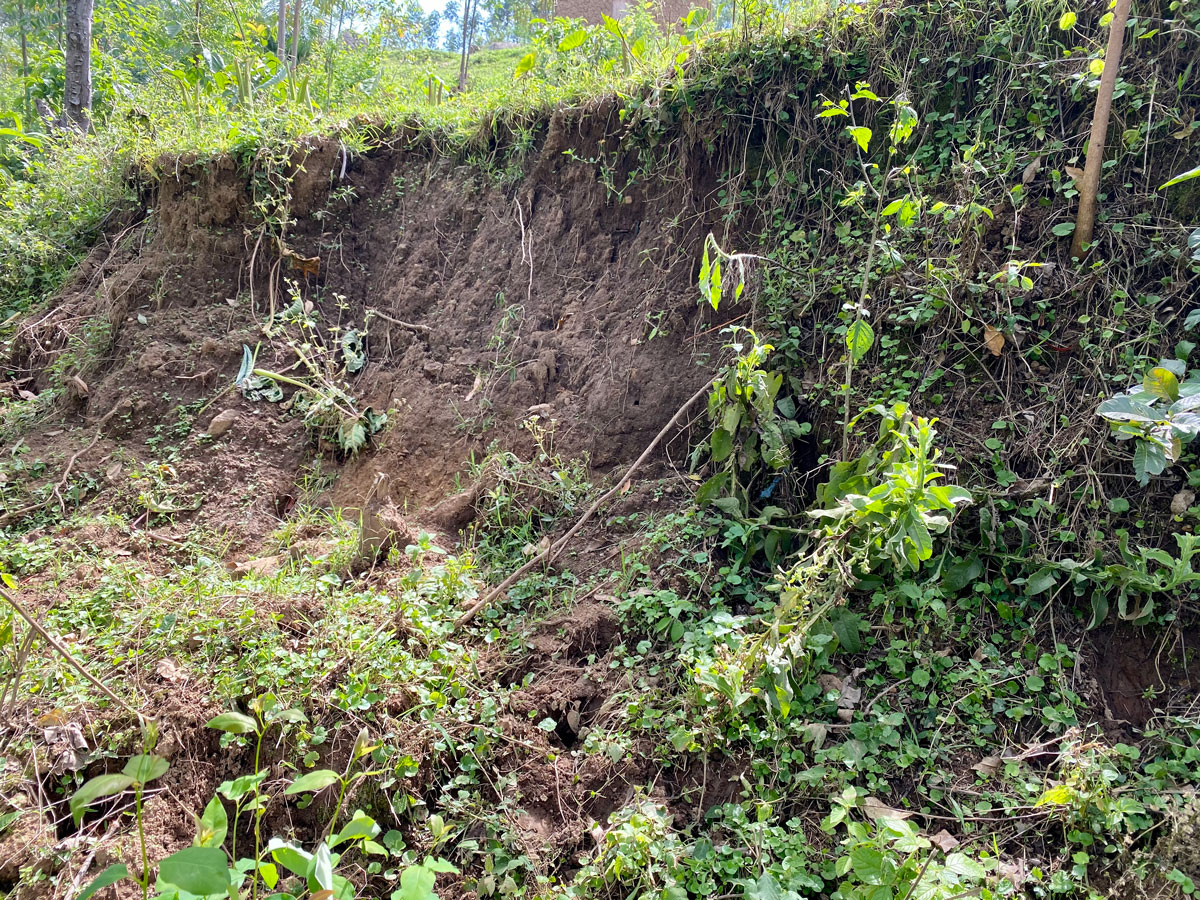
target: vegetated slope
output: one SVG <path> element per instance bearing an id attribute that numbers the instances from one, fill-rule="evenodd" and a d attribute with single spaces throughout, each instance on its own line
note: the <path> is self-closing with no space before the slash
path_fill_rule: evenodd
<path id="1" fill-rule="evenodd" d="M 1185 849 L 1196 763 L 1188 707 L 1197 675 L 1177 649 L 1194 639 L 1195 601 L 1184 580 L 1162 591 L 1102 565 L 1118 559 L 1118 532 L 1169 550 L 1195 523 L 1186 456 L 1144 490 L 1130 490 L 1130 468 L 1094 415 L 1095 405 L 1179 347 L 1198 276 L 1186 244 L 1197 195 L 1151 190 L 1194 158 L 1191 31 L 1164 23 L 1125 64 L 1120 145 L 1107 178 L 1100 246 L 1082 267 L 1068 260 L 1064 238 L 1090 105 L 1086 47 L 1069 68 L 1047 10 L 1030 6 L 1011 11 L 903 7 L 831 20 L 827 29 L 780 44 L 736 46 L 698 65 L 672 90 L 555 113 L 551 120 L 502 121 L 462 159 L 438 159 L 407 131 L 352 159 L 336 138 L 316 140 L 289 157 L 167 164 L 144 209 L 90 258 L 58 303 L 17 333 L 23 390 L 57 394 L 69 417 L 25 428 L 26 458 L 80 455 L 60 490 L 75 489 L 86 512 L 113 508 L 135 527 L 91 525 L 75 539 L 137 555 L 121 580 L 82 549 L 64 590 L 39 532 L 7 546 L 43 606 L 60 589 L 71 602 L 49 616 L 58 626 L 95 629 L 93 663 L 111 666 L 165 723 L 172 792 L 152 799 L 155 858 L 192 840 L 192 820 L 220 782 L 252 768 L 248 747 L 222 757 L 204 721 L 224 705 L 272 690 L 312 718 L 272 751 L 270 830 L 309 843 L 320 836 L 330 804 L 294 810 L 280 794 L 290 765 L 343 768 L 360 724 L 383 742 L 383 775 L 352 798 L 397 835 L 379 872 L 366 854 L 348 861 L 355 884 L 384 893 L 400 868 L 439 853 L 464 870 L 451 890 L 515 893 L 571 889 L 582 895 L 830 893 L 844 879 L 868 880 L 865 844 L 912 882 L 935 855 L 920 843 L 898 855 L 884 830 L 846 834 L 844 823 L 905 815 L 943 850 L 969 854 L 933 868 L 946 897 L 970 889 L 976 859 L 1026 889 L 1086 894 L 1089 877 L 1119 895 L 1195 867 Z M 846 301 L 857 302 L 873 229 L 873 188 L 914 206 L 912 222 L 886 217 L 866 300 L 878 341 L 854 372 L 853 412 L 899 399 L 941 419 L 939 440 L 976 502 L 922 572 L 884 571 L 850 597 L 851 615 L 820 631 L 787 716 L 771 710 L 738 648 L 771 617 L 770 567 L 759 553 L 778 513 L 800 513 L 812 497 L 815 451 L 838 453 Z M 461 606 L 570 524 L 586 492 L 571 458 L 586 453 L 597 474 L 635 457 L 685 399 L 717 371 L 730 319 L 772 340 L 784 398 L 815 426 L 810 443 L 794 442 L 791 468 L 744 472 L 753 507 L 694 510 L 679 478 L 633 490 L 550 571 L 525 580 L 486 613 L 478 639 L 451 632 Z M 363 505 L 379 470 L 391 475 L 393 501 L 447 533 L 480 516 L 462 551 L 444 566 L 411 528 L 414 552 L 352 581 L 344 531 L 322 536 L 305 504 L 332 464 L 331 505 Z M 326 465 L 316 474 L 297 398 L 314 392 L 285 384 L 291 409 L 226 389 L 251 349 L 257 369 L 296 376 L 332 397 L 330 369 L 294 367 L 328 347 L 335 371 L 362 353 L 344 334 L 367 325 L 366 363 L 346 392 L 355 413 L 389 410 L 388 424 L 354 455 L 334 450 L 345 415 L 321 419 Z M 898 160 L 882 143 L 897 107 L 856 99 L 854 120 L 874 133 L 864 160 L 841 126 L 813 116 L 861 78 L 884 100 L 903 97 L 922 123 Z M 712 229 L 725 250 L 759 250 L 742 305 L 698 308 L 694 286 L 703 237 Z M 241 554 L 280 549 L 279 574 L 251 569 L 243 580 L 206 567 L 212 528 L 229 528 Z M 533 465 L 494 453 L 468 509 L 430 509 L 493 439 Z M 1093 598 L 1125 587 L 1153 627 L 1087 626 Z M 48 675 L 52 696 L 75 722 L 80 689 Z M 125 628 L 153 647 L 145 667 L 124 665 Z M 840 872 L 820 861 L 842 840 L 860 851 Z M 143 517 L 157 522 L 172 557 L 137 536 Z M 198 430 L 227 408 L 239 418 L 215 440 Z M 871 442 L 867 424 L 852 433 L 852 454 Z M 29 718 L 48 711 L 37 697 L 21 699 Z M 196 622 L 180 637 L 175 603 Z"/>

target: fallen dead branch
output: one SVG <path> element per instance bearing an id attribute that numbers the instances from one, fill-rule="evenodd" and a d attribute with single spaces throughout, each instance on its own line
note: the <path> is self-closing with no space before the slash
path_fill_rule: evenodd
<path id="1" fill-rule="evenodd" d="M 98 679 L 88 672 L 55 637 L 40 624 L 8 590 L 0 587 L 0 597 L 10 604 L 16 613 L 53 649 L 62 656 L 67 663 L 110 699 L 141 722 L 145 722 L 146 717 L 120 698 Z"/>

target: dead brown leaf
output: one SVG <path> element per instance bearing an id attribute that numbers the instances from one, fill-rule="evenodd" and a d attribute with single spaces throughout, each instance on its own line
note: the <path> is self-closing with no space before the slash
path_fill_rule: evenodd
<path id="1" fill-rule="evenodd" d="M 960 846 L 960 842 L 946 830 L 943 829 L 936 834 L 930 837 L 931 843 L 940 849 L 945 853 L 948 853 Z"/>
<path id="2" fill-rule="evenodd" d="M 1039 155 L 1024 168 L 1022 175 L 1022 185 L 1028 186 L 1037 175 L 1042 167 L 1042 157 Z"/>
<path id="3" fill-rule="evenodd" d="M 1005 344 L 1005 338 L 1002 332 L 990 325 L 985 325 L 984 332 L 984 344 L 988 351 L 994 356 L 1000 356 Z"/>
<path id="4" fill-rule="evenodd" d="M 873 796 L 867 796 L 863 802 L 863 810 L 867 816 L 873 819 L 887 818 L 904 820 L 912 816 L 911 812 L 899 810 L 889 806 Z"/>
<path id="5" fill-rule="evenodd" d="M 167 657 L 160 660 L 156 667 L 156 674 L 164 680 L 170 683 L 178 683 L 186 678 L 186 671 L 173 659 Z"/>
<path id="6" fill-rule="evenodd" d="M 981 759 L 981 760 L 971 768 L 981 775 L 990 776 L 997 772 L 1002 762 L 1001 757 L 996 755 L 991 755 Z"/>

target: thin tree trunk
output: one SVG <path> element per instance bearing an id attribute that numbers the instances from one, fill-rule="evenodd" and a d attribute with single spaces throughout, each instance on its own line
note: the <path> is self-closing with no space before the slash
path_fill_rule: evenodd
<path id="1" fill-rule="evenodd" d="M 64 38 L 63 34 L 65 17 L 64 6 L 64 0 L 59 0 L 57 7 L 56 45 L 60 52 L 64 52 Z"/>
<path id="2" fill-rule="evenodd" d="M 1131 4 L 1130 0 L 1117 0 L 1114 11 L 1092 123 L 1083 177 L 1078 184 L 1079 194 L 1079 205 L 1071 249 L 1072 257 L 1083 258 L 1085 245 L 1092 243 L 1106 139 L 1111 111 L 1115 84 L 1120 67 L 1125 29 Z"/>
<path id="3" fill-rule="evenodd" d="M 294 0 L 290 60 L 293 71 L 297 68 L 302 5 L 302 0 Z"/>
<path id="4" fill-rule="evenodd" d="M 22 113 L 23 120 L 27 122 L 30 116 L 30 99 L 29 68 L 24 0 L 19 0 L 18 7 L 22 69 L 23 98 Z"/>
<path id="5" fill-rule="evenodd" d="M 277 23 L 276 55 L 282 64 L 286 58 L 286 4 L 287 0 L 279 0 L 278 8 Z"/>
<path id="6" fill-rule="evenodd" d="M 65 62 L 65 82 L 63 115 L 65 123 L 69 126 L 85 132 L 90 129 L 90 114 L 92 95 L 90 56 L 92 34 L 93 0 L 67 0 L 65 29 L 66 35 Z"/>
<path id="7" fill-rule="evenodd" d="M 460 70 L 458 82 L 458 88 L 460 92 L 465 90 L 467 85 L 468 63 L 470 40 L 469 32 L 471 15 L 472 0 L 464 0 L 460 55 Z"/>

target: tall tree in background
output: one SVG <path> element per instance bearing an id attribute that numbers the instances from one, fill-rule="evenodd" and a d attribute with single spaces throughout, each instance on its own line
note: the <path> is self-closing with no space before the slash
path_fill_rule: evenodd
<path id="1" fill-rule="evenodd" d="M 461 35 L 458 28 L 460 16 L 460 9 L 457 0 L 448 0 L 441 17 L 448 25 L 444 40 L 446 51 L 457 52 L 461 47 Z"/>
<path id="2" fill-rule="evenodd" d="M 30 113 L 30 92 L 29 77 L 30 73 L 28 55 L 27 27 L 24 4 L 24 0 L 19 0 L 18 8 L 21 56 L 22 62 L 22 73 L 23 95 L 22 118 L 28 120 Z"/>
<path id="3" fill-rule="evenodd" d="M 65 82 L 63 116 L 66 125 L 86 132 L 90 127 L 90 112 L 92 96 L 91 67 L 90 62 L 92 38 L 93 0 L 65 0 Z"/>
<path id="4" fill-rule="evenodd" d="M 468 61 L 470 46 L 470 27 L 472 8 L 478 0 L 464 0 L 463 6 L 462 35 L 460 54 L 460 70 L 458 82 L 458 88 L 460 92 L 465 90 L 467 85 Z"/>
<path id="5" fill-rule="evenodd" d="M 1124 34 L 1131 4 L 1130 0 L 1116 0 L 1094 113 L 1083 175 L 1078 183 L 1079 205 L 1071 250 L 1072 256 L 1082 259 L 1085 246 L 1091 243 L 1093 237 L 1098 195 L 1107 133 L 1112 106 L 1115 83 L 1120 67 Z"/>
<path id="6" fill-rule="evenodd" d="M 296 68 L 298 63 L 298 57 L 302 4 L 302 0 L 293 0 L 293 18 L 291 40 L 290 63 L 293 72 Z"/>
<path id="7" fill-rule="evenodd" d="M 286 0 L 279 0 L 278 6 L 277 23 L 276 50 L 276 54 L 281 63 L 285 60 L 286 34 Z"/>
<path id="8" fill-rule="evenodd" d="M 441 26 L 441 14 L 435 9 L 429 13 L 425 21 L 422 44 L 430 48 L 436 48 Z"/>

